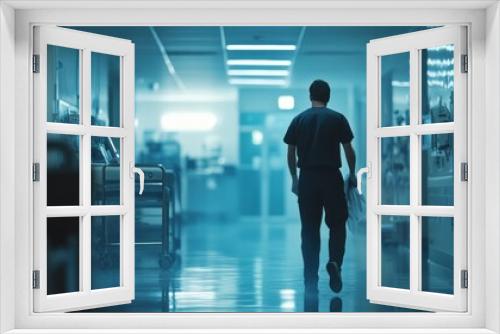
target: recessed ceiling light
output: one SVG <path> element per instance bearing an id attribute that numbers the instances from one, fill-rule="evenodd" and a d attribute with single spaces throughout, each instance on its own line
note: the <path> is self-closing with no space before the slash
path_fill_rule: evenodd
<path id="1" fill-rule="evenodd" d="M 274 45 L 270 44 L 228 44 L 230 45 L 226 45 L 226 49 L 230 51 L 238 51 L 236 50 L 243 51 L 253 50 L 262 51 L 292 51 L 296 50 L 296 45 L 282 44 L 278 44 Z"/>
<path id="2" fill-rule="evenodd" d="M 290 66 L 292 62 L 290 61 L 292 60 L 283 60 L 261 59 L 230 59 L 227 61 L 227 65 L 232 66 L 236 65 L 243 66 Z"/>
<path id="3" fill-rule="evenodd" d="M 162 129 L 166 131 L 177 132 L 187 132 L 210 131 L 216 126 L 217 122 L 217 118 L 215 114 L 211 112 L 184 112 L 168 112 L 163 115 L 161 119 L 161 125 Z"/>
<path id="4" fill-rule="evenodd" d="M 288 95 L 283 95 L 278 97 L 278 105 L 279 109 L 284 110 L 290 110 L 294 109 L 295 104 L 294 103 L 294 96 Z"/>
<path id="5" fill-rule="evenodd" d="M 229 79 L 229 83 L 235 85 L 248 85 L 279 86 L 283 86 L 287 84 L 287 81 L 283 79 L 258 79 L 238 78 L 231 78 L 233 79 Z"/>
<path id="6" fill-rule="evenodd" d="M 233 76 L 287 76 L 289 75 L 289 71 L 287 70 L 228 70 L 228 75 Z"/>
<path id="7" fill-rule="evenodd" d="M 257 146 L 262 144 L 264 137 L 262 131 L 258 130 L 253 130 L 252 133 L 252 143 Z"/>

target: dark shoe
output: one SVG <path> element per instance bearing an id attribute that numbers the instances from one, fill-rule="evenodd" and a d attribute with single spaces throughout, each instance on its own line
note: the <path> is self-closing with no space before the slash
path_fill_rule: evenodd
<path id="1" fill-rule="evenodd" d="M 330 277 L 330 279 L 329 283 L 330 287 L 333 292 L 338 293 L 342 290 L 342 281 L 340 269 L 337 263 L 332 261 L 333 262 L 328 262 L 326 269 Z"/>

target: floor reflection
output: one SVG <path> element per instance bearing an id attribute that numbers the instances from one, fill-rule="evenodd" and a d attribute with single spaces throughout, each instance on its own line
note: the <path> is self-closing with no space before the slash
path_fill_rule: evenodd
<path id="1" fill-rule="evenodd" d="M 342 299 L 338 297 L 333 297 L 330 301 L 330 312 L 342 312 Z"/>
<path id="2" fill-rule="evenodd" d="M 404 309 L 372 304 L 366 299 L 365 246 L 365 237 L 349 233 L 343 271 L 344 288 L 338 296 L 329 290 L 327 273 L 321 269 L 318 295 L 312 296 L 304 296 L 302 277 L 302 261 L 300 251 L 300 223 L 286 220 L 268 222 L 254 221 L 221 222 L 199 220 L 184 224 L 181 254 L 175 266 L 168 271 L 161 270 L 156 262 L 159 250 L 152 246 L 136 246 L 136 299 L 130 304 L 93 310 L 99 312 L 315 312 L 362 312 L 409 311 Z M 322 264 L 327 262 L 327 230 L 323 230 L 321 258 Z"/>

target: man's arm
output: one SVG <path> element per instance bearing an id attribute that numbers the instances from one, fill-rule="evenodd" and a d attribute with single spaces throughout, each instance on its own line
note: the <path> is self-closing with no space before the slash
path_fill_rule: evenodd
<path id="1" fill-rule="evenodd" d="M 348 163 L 350 173 L 349 177 L 349 181 L 352 186 L 356 186 L 357 184 L 356 175 L 355 171 L 356 157 L 355 152 L 351 144 L 351 142 L 342 143 L 342 144 L 346 158 Z"/>
<path id="2" fill-rule="evenodd" d="M 297 195 L 298 195 L 298 187 L 297 166 L 296 145 L 288 145 L 288 149 L 287 158 L 289 171 L 292 178 L 292 192 Z"/>

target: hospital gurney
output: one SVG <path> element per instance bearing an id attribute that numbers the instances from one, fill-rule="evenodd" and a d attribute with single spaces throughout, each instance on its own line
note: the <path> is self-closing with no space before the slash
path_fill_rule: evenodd
<path id="1" fill-rule="evenodd" d="M 158 262 L 161 268 L 168 268 L 175 262 L 177 251 L 180 246 L 180 221 L 174 199 L 175 189 L 175 174 L 160 165 L 138 165 L 143 171 L 145 176 L 144 185 L 144 191 L 142 195 L 138 195 L 139 182 L 137 178 L 135 184 L 136 192 L 135 203 L 135 245 L 139 247 L 160 246 Z M 93 182 L 93 198 L 100 199 L 94 205 L 119 204 L 119 165 L 92 164 Z M 109 261 L 109 248 L 120 244 L 110 240 L 105 224 L 102 224 L 101 252 L 103 265 Z"/>

